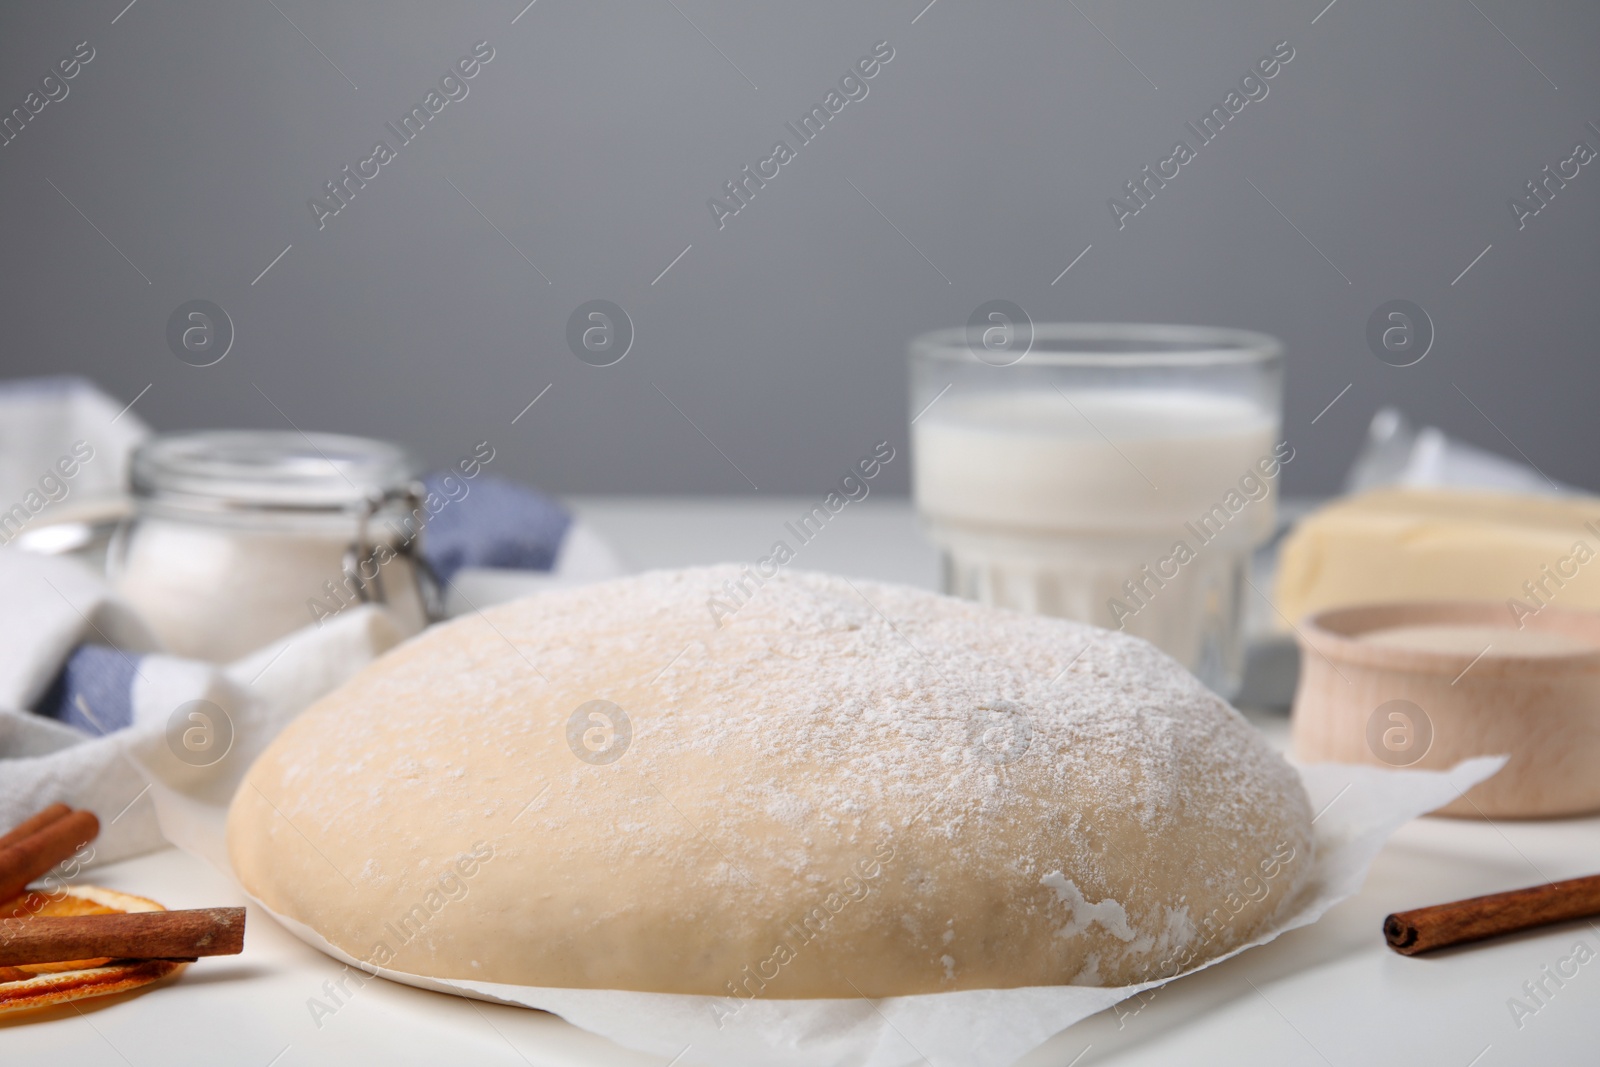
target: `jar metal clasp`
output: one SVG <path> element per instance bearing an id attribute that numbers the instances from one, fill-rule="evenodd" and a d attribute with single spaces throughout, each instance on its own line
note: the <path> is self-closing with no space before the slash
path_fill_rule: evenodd
<path id="1" fill-rule="evenodd" d="M 445 618 L 443 583 L 419 548 L 419 531 L 407 534 L 392 547 L 385 543 L 375 543 L 369 532 L 373 518 L 391 502 L 402 502 L 412 515 L 424 513 L 425 486 L 415 482 L 407 486 L 382 493 L 369 493 L 357 516 L 356 538 L 344 549 L 342 568 L 346 583 L 363 603 L 387 604 L 388 600 L 383 582 L 381 550 L 409 558 L 418 576 L 424 607 L 430 622 Z"/>

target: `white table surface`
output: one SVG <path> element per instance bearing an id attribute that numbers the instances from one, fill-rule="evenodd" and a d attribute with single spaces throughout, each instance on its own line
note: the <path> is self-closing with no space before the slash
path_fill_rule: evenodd
<path id="1" fill-rule="evenodd" d="M 1071 1027 L 1022 1060 L 1019 1067 L 1161 1064 L 1442 1064 L 1457 1067 L 1539 1063 L 1600 1063 L 1600 931 L 1581 922 L 1419 959 L 1400 958 L 1384 947 L 1379 924 L 1389 911 L 1600 871 L 1600 817 L 1543 822 L 1473 822 L 1424 818 L 1404 827 L 1378 857 L 1364 890 L 1315 924 L 1197 975 L 1162 986 L 1143 1007 L 1135 1000 Z M 374 980 L 317 1026 L 307 1004 L 341 968 L 252 909 L 243 955 L 200 961 L 167 987 L 52 1010 L 0 1025 L 0 1061 L 6 1064 L 275 1065 L 430 1062 L 551 1067 L 666 1067 L 666 1058 L 628 1051 L 540 1012 L 486 1004 Z M 811 501 L 767 498 L 759 501 L 594 499 L 577 502 L 586 516 L 636 568 L 757 559 Z M 933 587 L 937 562 L 904 502 L 871 499 L 851 506 L 798 554 L 796 566 Z M 245 903 L 231 882 L 196 858 L 169 850 L 90 871 L 92 882 L 149 896 L 175 908 Z M 1522 989 L 1583 941 L 1597 956 L 1534 1002 Z M 1251 718 L 1281 745 L 1288 725 L 1279 716 Z M 1515 996 L 1538 1010 L 1517 1024 L 1508 1003 Z M 692 1048 L 674 1067 L 694 1067 Z"/>

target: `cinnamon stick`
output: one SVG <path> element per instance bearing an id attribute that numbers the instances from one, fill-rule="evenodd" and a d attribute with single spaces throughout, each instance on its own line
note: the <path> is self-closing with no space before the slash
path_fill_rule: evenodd
<path id="1" fill-rule="evenodd" d="M 29 918 L 0 920 L 0 967 L 102 958 L 183 959 L 241 953 L 245 926 L 245 908 L 234 907 L 177 911 L 161 911 L 58 917 L 37 916 Z"/>
<path id="2" fill-rule="evenodd" d="M 0 850 L 24 839 L 48 825 L 71 813 L 73 809 L 63 803 L 58 802 L 46 808 L 22 822 L 0 838 Z"/>
<path id="3" fill-rule="evenodd" d="M 1553 923 L 1600 915 L 1600 874 L 1437 905 L 1389 915 L 1382 926 L 1386 940 L 1391 949 L 1407 956 L 1462 943 L 1472 942 Z"/>
<path id="4" fill-rule="evenodd" d="M 20 840 L 16 840 L 0 848 L 0 901 L 7 900 L 24 890 L 29 883 L 75 853 L 77 849 L 98 835 L 99 821 L 92 813 L 79 810 L 51 821 Z"/>

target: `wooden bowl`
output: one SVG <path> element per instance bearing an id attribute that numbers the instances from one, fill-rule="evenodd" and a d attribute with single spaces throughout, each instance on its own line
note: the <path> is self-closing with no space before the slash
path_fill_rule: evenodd
<path id="1" fill-rule="evenodd" d="M 1301 666 L 1292 719 L 1293 754 L 1301 762 L 1335 761 L 1442 770 L 1474 755 L 1509 754 L 1510 761 L 1498 774 L 1432 814 L 1484 818 L 1531 818 L 1573 815 L 1600 811 L 1600 614 L 1546 607 L 1515 628 L 1506 605 L 1500 602 L 1436 602 L 1366 605 L 1332 609 L 1311 616 L 1300 626 Z M 1418 626 L 1483 627 L 1507 632 L 1508 646 L 1543 640 L 1581 643 L 1581 647 L 1565 652 L 1494 651 L 1439 651 L 1374 643 L 1375 633 Z"/>

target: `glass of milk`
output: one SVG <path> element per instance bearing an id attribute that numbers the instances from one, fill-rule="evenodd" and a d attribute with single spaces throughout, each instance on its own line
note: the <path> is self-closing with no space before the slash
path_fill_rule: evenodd
<path id="1" fill-rule="evenodd" d="M 1263 333 L 1201 327 L 1124 324 L 1027 324 L 996 318 L 997 326 L 939 331 L 911 343 L 911 425 L 914 495 L 926 529 L 941 551 L 945 592 L 1008 608 L 1070 618 L 1144 637 L 1173 656 L 1224 697 L 1238 692 L 1243 660 L 1242 618 L 1251 551 L 1271 535 L 1281 470 L 1294 451 L 1279 440 L 1283 346 Z"/>

